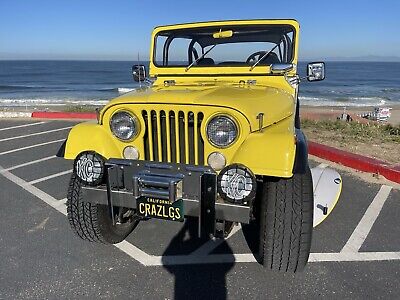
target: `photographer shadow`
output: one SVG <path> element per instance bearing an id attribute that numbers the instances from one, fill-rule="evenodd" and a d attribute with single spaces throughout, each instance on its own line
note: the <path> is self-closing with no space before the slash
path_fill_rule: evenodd
<path id="1" fill-rule="evenodd" d="M 188 299 L 192 298 L 196 299 L 201 298 L 226 299 L 227 295 L 226 277 L 228 273 L 234 265 L 234 258 L 232 250 L 225 241 L 219 245 L 223 247 L 225 255 L 231 255 L 232 259 L 230 263 L 204 264 L 175 264 L 168 258 L 172 255 L 176 255 L 176 250 L 183 249 L 193 248 L 193 244 L 200 245 L 206 241 L 198 238 L 198 223 L 196 218 L 187 218 L 182 228 L 172 240 L 164 252 L 162 261 L 165 269 L 175 276 L 174 293 L 174 299 Z"/>

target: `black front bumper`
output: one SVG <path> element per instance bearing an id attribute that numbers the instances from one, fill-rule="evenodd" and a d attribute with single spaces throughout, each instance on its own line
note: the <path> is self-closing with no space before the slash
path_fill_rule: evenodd
<path id="1" fill-rule="evenodd" d="M 215 234 L 216 220 L 249 223 L 251 209 L 247 206 L 217 202 L 217 175 L 211 167 L 172 163 L 159 163 L 155 162 L 121 159 L 111 159 L 106 162 L 106 185 L 94 187 L 86 186 L 82 187 L 83 196 L 86 202 L 108 205 L 111 207 L 116 206 L 137 209 L 137 200 L 141 197 L 155 197 L 168 200 L 172 202 L 182 197 L 184 205 L 185 216 L 194 216 L 199 217 L 199 235 L 206 236 Z M 176 186 L 179 181 L 181 185 L 181 191 L 177 194 Z"/>

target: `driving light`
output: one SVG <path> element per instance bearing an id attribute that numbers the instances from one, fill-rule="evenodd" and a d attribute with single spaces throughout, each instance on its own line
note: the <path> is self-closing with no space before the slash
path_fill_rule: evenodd
<path id="1" fill-rule="evenodd" d="M 244 204 L 251 200 L 255 197 L 256 187 L 256 179 L 252 171 L 243 165 L 239 164 L 234 164 L 226 167 L 219 173 L 217 186 L 219 195 L 225 200 L 237 204 Z"/>
<path id="2" fill-rule="evenodd" d="M 227 147 L 233 143 L 236 139 L 238 135 L 238 130 L 236 124 L 230 117 L 226 116 L 216 116 L 208 122 L 206 129 L 208 140 L 214 145 L 218 147 Z"/>
<path id="3" fill-rule="evenodd" d="M 99 155 L 94 152 L 84 152 L 79 154 L 77 158 L 75 159 L 74 164 L 74 172 L 82 183 L 89 185 L 98 185 L 102 182 L 104 173 L 104 163 L 103 159 Z"/>
<path id="4" fill-rule="evenodd" d="M 139 159 L 140 155 L 138 150 L 133 146 L 127 146 L 123 151 L 123 155 L 125 159 L 132 159 L 136 160 Z"/>
<path id="5" fill-rule="evenodd" d="M 139 123 L 137 117 L 125 111 L 119 111 L 112 116 L 110 122 L 110 128 L 113 134 L 118 138 L 124 141 L 130 141 L 136 136 L 139 131 Z"/>
<path id="6" fill-rule="evenodd" d="M 225 167 L 226 163 L 226 159 L 224 155 L 222 153 L 218 152 L 212 152 L 208 157 L 207 161 L 209 166 L 213 168 L 214 170 L 218 171 Z"/>

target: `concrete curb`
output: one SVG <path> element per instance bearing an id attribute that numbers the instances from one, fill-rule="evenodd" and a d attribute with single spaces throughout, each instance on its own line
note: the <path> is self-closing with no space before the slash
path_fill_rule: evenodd
<path id="1" fill-rule="evenodd" d="M 96 119 L 96 114 L 94 113 L 89 113 L 69 112 L 32 112 L 31 115 L 32 118 L 53 119 Z"/>
<path id="2" fill-rule="evenodd" d="M 309 154 L 355 169 L 360 171 L 372 173 L 381 175 L 387 179 L 400 184 L 400 166 L 393 166 L 383 161 L 348 152 L 332 147 L 310 141 L 308 143 L 309 150 Z"/>
<path id="3" fill-rule="evenodd" d="M 13 112 L 1 111 L 0 114 L 0 118 L 30 118 L 32 114 L 31 112 Z"/>
<path id="4" fill-rule="evenodd" d="M 33 112 L 18 112 L 4 111 L 0 111 L 0 118 L 29 118 L 52 119 L 96 119 L 96 113 L 90 113 L 70 112 L 47 112 L 43 111 Z"/>

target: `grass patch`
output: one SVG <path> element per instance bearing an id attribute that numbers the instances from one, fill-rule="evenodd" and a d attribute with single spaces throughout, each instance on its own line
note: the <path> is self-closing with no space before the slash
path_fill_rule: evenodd
<path id="1" fill-rule="evenodd" d="M 333 140 L 340 141 L 348 140 L 350 138 L 356 141 L 363 142 L 391 142 L 400 143 L 400 125 L 396 126 L 388 124 L 367 123 L 365 124 L 354 122 L 347 122 L 339 120 L 334 121 L 330 120 L 322 120 L 318 121 L 305 119 L 301 121 L 302 128 L 307 132 L 310 132 L 319 135 L 323 132 Z"/>
<path id="2" fill-rule="evenodd" d="M 101 108 L 101 106 L 97 106 L 81 105 L 70 105 L 72 106 L 67 106 L 63 108 L 63 111 L 68 112 L 95 112 L 96 110 L 96 108 Z"/>

